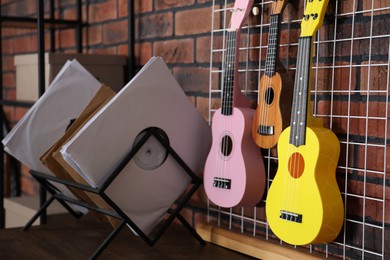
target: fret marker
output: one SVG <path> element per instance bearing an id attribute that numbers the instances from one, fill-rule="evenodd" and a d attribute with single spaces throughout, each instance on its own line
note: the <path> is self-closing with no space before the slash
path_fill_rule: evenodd
<path id="1" fill-rule="evenodd" d="M 296 122 L 294 120 L 293 125 L 296 125 Z"/>
<path id="2" fill-rule="evenodd" d="M 300 111 L 297 111 L 297 114 L 300 114 Z"/>
<path id="3" fill-rule="evenodd" d="M 295 136 L 296 139 L 298 139 L 298 136 Z"/>
<path id="4" fill-rule="evenodd" d="M 299 79 L 301 82 L 303 78 L 301 77 Z"/>
<path id="5" fill-rule="evenodd" d="M 301 96 L 301 92 L 299 92 L 298 95 Z"/>
<path id="6" fill-rule="evenodd" d="M 303 122 L 300 122 L 301 127 L 303 124 Z"/>

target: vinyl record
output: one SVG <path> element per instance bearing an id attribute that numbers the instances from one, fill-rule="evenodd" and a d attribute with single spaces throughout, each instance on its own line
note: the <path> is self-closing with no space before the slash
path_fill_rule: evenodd
<path id="1" fill-rule="evenodd" d="M 136 154 L 133 159 L 137 166 L 144 170 L 152 170 L 156 169 L 162 165 L 165 161 L 168 155 L 168 153 L 166 149 L 156 137 L 150 136 L 144 144 Z M 145 136 L 146 132 L 149 128 L 148 128 L 143 131 L 136 137 L 134 141 L 133 148 L 138 144 L 141 139 Z M 163 139 L 169 145 L 168 137 L 162 129 L 156 128 L 158 132 Z"/>

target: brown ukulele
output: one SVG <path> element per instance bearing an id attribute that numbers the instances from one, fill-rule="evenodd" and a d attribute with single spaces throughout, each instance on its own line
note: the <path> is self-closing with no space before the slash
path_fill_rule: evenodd
<path id="1" fill-rule="evenodd" d="M 252 135 L 255 142 L 259 147 L 268 149 L 274 147 L 277 143 L 279 137 L 283 129 L 289 124 L 292 98 L 293 84 L 292 78 L 286 73 L 282 73 L 281 70 L 276 71 L 278 67 L 282 67 L 282 65 L 278 66 L 280 63 L 277 57 L 279 41 L 279 31 L 281 14 L 287 4 L 287 0 L 276 0 L 272 5 L 272 13 L 270 17 L 270 22 L 268 44 L 265 66 L 265 72 L 260 80 L 259 89 L 259 102 L 253 119 L 252 128 Z"/>

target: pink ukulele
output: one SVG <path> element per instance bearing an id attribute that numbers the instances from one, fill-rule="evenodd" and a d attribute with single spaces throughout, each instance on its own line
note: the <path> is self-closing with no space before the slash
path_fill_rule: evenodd
<path id="1" fill-rule="evenodd" d="M 210 200 L 217 205 L 223 207 L 246 206 L 254 206 L 260 201 L 264 192 L 265 184 L 265 173 L 264 166 L 260 151 L 254 142 L 251 134 L 252 120 L 255 111 L 249 107 L 249 101 L 241 92 L 238 86 L 238 73 L 237 69 L 239 60 L 235 57 L 238 52 L 238 45 L 240 37 L 240 29 L 244 19 L 248 16 L 254 0 L 237 0 L 232 10 L 231 24 L 226 34 L 226 51 L 224 67 L 222 97 L 222 107 L 216 111 L 212 119 L 212 146 L 206 161 L 204 176 L 204 184 L 205 190 Z"/>

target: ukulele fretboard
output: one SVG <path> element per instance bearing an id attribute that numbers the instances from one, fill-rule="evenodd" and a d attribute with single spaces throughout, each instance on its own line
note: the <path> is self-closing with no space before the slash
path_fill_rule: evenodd
<path id="1" fill-rule="evenodd" d="M 223 71 L 224 75 L 223 78 L 222 101 L 222 106 L 221 111 L 223 115 L 232 115 L 233 105 L 234 85 L 236 57 L 236 41 L 237 31 L 228 31 L 226 37 L 226 49 L 224 67 Z"/>
<path id="2" fill-rule="evenodd" d="M 265 66 L 265 73 L 268 77 L 272 77 L 275 73 L 276 69 L 276 57 L 278 50 L 278 45 L 279 39 L 278 35 L 279 27 L 279 22 L 280 14 L 271 15 L 270 20 L 269 34 L 267 52 Z"/>
<path id="3" fill-rule="evenodd" d="M 289 142 L 295 146 L 298 147 L 305 144 L 307 116 L 309 88 L 310 82 L 309 83 L 310 69 L 311 51 L 312 41 L 312 37 L 301 37 L 299 40 L 298 51 L 297 64 L 297 68 L 295 77 L 293 98 L 290 127 L 291 125 Z"/>

